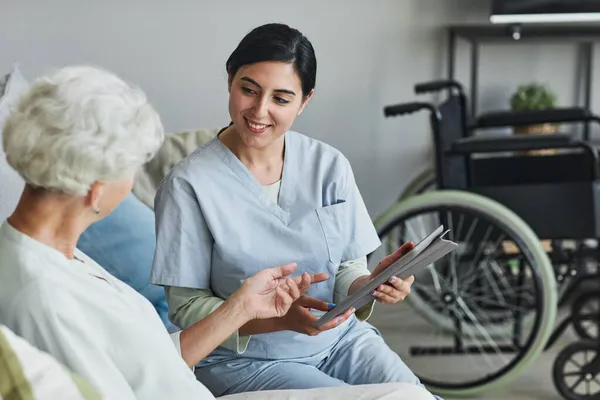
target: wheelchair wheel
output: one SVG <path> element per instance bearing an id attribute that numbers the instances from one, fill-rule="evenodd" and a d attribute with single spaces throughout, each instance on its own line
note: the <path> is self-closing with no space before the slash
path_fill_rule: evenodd
<path id="1" fill-rule="evenodd" d="M 571 308 L 572 322 L 573 329 L 581 339 L 588 340 L 596 340 L 598 337 L 598 332 L 599 328 L 598 323 L 600 315 L 600 294 L 595 292 L 587 292 L 578 297 L 573 303 Z"/>
<path id="2" fill-rule="evenodd" d="M 586 340 L 570 344 L 560 352 L 555 361 L 553 367 L 553 378 L 554 384 L 557 390 L 565 400 L 582 400 L 586 399 L 590 400 L 600 398 L 600 358 L 598 358 L 598 343 Z"/>
<path id="3" fill-rule="evenodd" d="M 419 241 L 441 224 L 451 230 L 449 238 L 459 244 L 458 249 L 417 276 L 410 295 L 403 304 L 390 306 L 377 304 L 369 321 L 379 329 L 386 342 L 433 392 L 448 396 L 466 396 L 475 395 L 506 383 L 538 357 L 547 342 L 555 322 L 557 305 L 555 279 L 551 264 L 538 238 L 527 224 L 513 212 L 501 204 L 479 195 L 457 191 L 434 191 L 411 197 L 398 203 L 378 220 L 377 226 L 384 245 L 378 259 L 388 253 L 387 237 L 391 234 L 394 240 Z"/>
<path id="4" fill-rule="evenodd" d="M 411 224 L 413 229 L 403 229 L 398 219 L 395 229 L 389 229 L 388 225 L 390 212 L 393 214 L 393 209 L 382 216 L 374 222 L 383 245 L 381 247 L 386 254 L 391 254 L 403 243 L 409 240 L 423 232 L 431 231 L 440 225 L 440 219 L 431 217 L 421 218 Z M 407 303 L 412 305 L 420 314 L 441 330 L 451 333 L 456 330 L 456 325 L 452 318 L 442 311 L 444 305 L 431 303 L 430 298 L 418 289 L 407 299 Z M 511 324 L 505 324 L 504 317 L 512 319 L 511 313 L 490 312 L 487 318 L 486 334 L 496 339 L 505 337 L 511 334 Z M 512 241 L 503 241 L 502 255 L 513 269 L 518 263 L 518 259 L 510 256 L 519 255 L 519 249 Z M 532 313 L 524 316 L 525 323 L 532 318 Z M 480 307 L 481 311 L 485 311 L 487 307 L 484 303 Z M 370 262 L 377 253 L 369 254 Z M 426 185 L 422 184 L 420 188 L 427 189 Z M 428 175 L 424 173 L 420 176 L 424 178 Z M 477 329 L 473 334 L 480 335 Z M 377 259 L 382 258 L 385 254 L 381 254 Z M 455 193 L 468 194 L 462 191 Z M 448 191 L 441 191 L 440 193 L 448 193 Z M 426 179 L 421 180 L 424 184 Z M 416 223 L 418 229 L 414 228 Z"/>
<path id="5" fill-rule="evenodd" d="M 436 178 L 434 170 L 430 168 L 427 168 L 414 178 L 412 179 L 399 196 L 398 201 L 403 200 L 411 196 L 424 193 L 428 191 L 435 190 L 436 186 Z"/>

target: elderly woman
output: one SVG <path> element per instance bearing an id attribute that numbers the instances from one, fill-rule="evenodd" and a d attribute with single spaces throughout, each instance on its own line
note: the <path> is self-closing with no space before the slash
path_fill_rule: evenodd
<path id="1" fill-rule="evenodd" d="M 194 378 L 191 368 L 243 324 L 253 319 L 283 316 L 293 302 L 313 283 L 328 279 L 324 274 L 291 278 L 296 265 L 290 264 L 262 270 L 250 279 L 208 319 L 170 336 L 149 302 L 130 287 L 115 278 L 75 247 L 80 235 L 89 225 L 110 213 L 130 192 L 135 171 L 156 152 L 162 143 L 164 135 L 159 117 L 140 90 L 127 84 L 111 73 L 89 67 L 69 67 L 36 81 L 7 121 L 3 133 L 3 142 L 8 162 L 27 182 L 15 212 L 0 226 L 0 321 L 10 329 L 88 380 L 107 398 L 208 399 L 214 396 Z"/>

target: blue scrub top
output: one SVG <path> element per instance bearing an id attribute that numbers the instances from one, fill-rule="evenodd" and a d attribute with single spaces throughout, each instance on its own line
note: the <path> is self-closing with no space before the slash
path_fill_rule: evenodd
<path id="1" fill-rule="evenodd" d="M 274 203 L 249 170 L 217 137 L 198 149 L 173 168 L 159 188 L 155 200 L 157 243 L 150 282 L 159 285 L 211 289 L 216 296 L 226 299 L 239 288 L 243 281 L 263 269 L 293 262 L 299 264 L 295 274 L 325 272 L 330 275 L 330 280 L 310 286 L 308 295 L 332 303 L 335 275 L 340 263 L 367 255 L 381 244 L 358 189 L 348 160 L 337 150 L 324 143 L 293 131 L 285 133 L 285 156 L 278 204 Z M 348 327 L 348 321 L 337 328 L 313 336 L 287 331 L 253 335 L 244 356 L 265 359 L 280 359 L 310 356 L 330 347 Z M 214 354 L 236 354 L 220 347 Z M 319 317 L 322 312 L 313 311 Z"/>

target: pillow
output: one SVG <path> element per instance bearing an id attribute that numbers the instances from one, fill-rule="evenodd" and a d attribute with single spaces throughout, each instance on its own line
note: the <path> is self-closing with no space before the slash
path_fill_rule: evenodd
<path id="1" fill-rule="evenodd" d="M 0 387 L 0 399 L 29 399 L 34 400 L 57 399 L 88 400 L 102 399 L 93 387 L 82 378 L 77 375 L 71 373 L 50 355 L 35 348 L 22 338 L 17 336 L 4 325 L 0 325 L 0 376 L 2 380 Z"/>
<path id="2" fill-rule="evenodd" d="M 0 138 L 4 123 L 11 109 L 15 107 L 21 95 L 29 89 L 29 84 L 22 74 L 18 66 L 19 65 L 14 65 L 11 72 L 7 74 L 0 84 Z"/>
<path id="3" fill-rule="evenodd" d="M 4 124 L 11 110 L 16 106 L 18 101 L 23 93 L 28 90 L 29 84 L 25 79 L 16 64 L 8 75 L 4 85 L 4 90 L 0 90 L 0 221 L 6 219 L 14 210 L 24 187 L 24 181 L 20 176 L 13 168 L 9 166 L 6 160 L 2 143 L 2 133 Z"/>
<path id="4" fill-rule="evenodd" d="M 6 74 L 0 82 L 0 97 L 1 99 L 4 93 L 5 89 L 9 76 L 9 74 Z"/>
<path id="5" fill-rule="evenodd" d="M 211 140 L 218 134 L 220 128 L 214 129 L 202 129 L 168 134 L 162 146 L 153 159 L 146 163 L 136 176 L 134 183 L 133 193 L 145 204 L 153 210 L 155 193 L 162 180 L 176 164 L 199 147 Z"/>

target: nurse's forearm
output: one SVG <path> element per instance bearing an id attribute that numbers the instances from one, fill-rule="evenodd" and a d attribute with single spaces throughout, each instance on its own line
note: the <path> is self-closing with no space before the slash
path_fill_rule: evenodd
<path id="1" fill-rule="evenodd" d="M 354 280 L 354 281 L 351 285 L 348 291 L 348 296 L 352 296 L 356 291 L 362 287 L 369 281 L 370 277 L 370 275 L 363 275 Z"/>
<path id="2" fill-rule="evenodd" d="M 251 319 L 245 311 L 242 300 L 232 296 L 214 311 L 209 315 L 191 326 L 187 329 L 183 330 L 180 336 L 180 344 L 182 357 L 186 363 L 190 368 L 195 365 L 209 354 L 238 329 L 245 324 Z"/>

